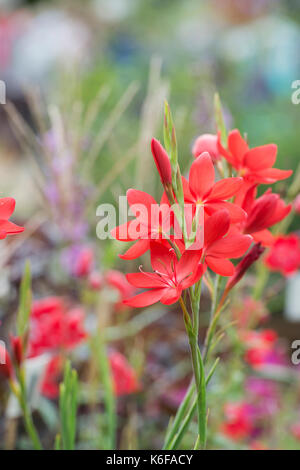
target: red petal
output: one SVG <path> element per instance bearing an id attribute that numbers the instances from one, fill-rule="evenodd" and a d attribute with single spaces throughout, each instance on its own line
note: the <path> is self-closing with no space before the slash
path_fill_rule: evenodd
<path id="1" fill-rule="evenodd" d="M 189 185 L 191 193 L 198 199 L 202 198 L 212 187 L 214 183 L 215 177 L 215 173 L 213 164 L 210 155 L 206 152 L 205 152 L 195 159 L 191 167 L 189 175 Z"/>
<path id="2" fill-rule="evenodd" d="M 151 215 L 152 205 L 156 206 L 158 204 L 153 197 L 147 193 L 139 190 L 129 189 L 127 192 L 127 199 L 131 209 L 134 214 L 142 224 L 148 225 L 151 219 Z"/>
<path id="3" fill-rule="evenodd" d="M 231 235 L 215 242 L 211 245 L 207 251 L 207 254 L 212 255 L 219 258 L 238 258 L 242 256 L 246 252 L 250 246 L 252 242 L 252 237 L 248 235 Z"/>
<path id="4" fill-rule="evenodd" d="M 165 289 L 165 291 L 160 300 L 162 304 L 168 305 L 172 304 L 178 301 L 181 295 L 182 291 L 183 290 L 179 287 L 175 288 L 169 288 Z"/>
<path id="5" fill-rule="evenodd" d="M 165 287 L 161 277 L 158 274 L 154 273 L 148 273 L 140 272 L 138 273 L 130 273 L 126 275 L 126 277 L 129 283 L 135 287 L 140 288 L 161 288 Z"/>
<path id="6" fill-rule="evenodd" d="M 223 179 L 214 184 L 214 185 L 208 197 L 208 200 L 217 199 L 227 199 L 235 195 L 241 187 L 243 184 L 243 179 L 238 177 L 234 177 L 236 178 L 229 178 Z"/>
<path id="7" fill-rule="evenodd" d="M 199 263 L 201 258 L 202 252 L 197 250 L 186 250 L 181 257 L 176 268 L 177 280 L 179 284 L 182 281 L 188 276 L 194 273 L 197 268 L 198 264 Z"/>
<path id="8" fill-rule="evenodd" d="M 7 219 L 12 215 L 15 208 L 15 200 L 12 198 L 8 198 L 10 197 L 6 198 L 0 198 L 0 219 Z"/>
<path id="9" fill-rule="evenodd" d="M 20 233 L 24 231 L 24 227 L 19 226 L 7 220 L 0 220 L 0 231 L 5 233 L 8 234 Z M 4 236 L 3 238 L 5 238 Z"/>
<path id="10" fill-rule="evenodd" d="M 234 274 L 235 270 L 234 266 L 229 260 L 220 258 L 218 259 L 213 257 L 207 256 L 205 261 L 211 270 L 218 274 L 222 276 L 231 276 Z"/>
<path id="11" fill-rule="evenodd" d="M 251 234 L 253 238 L 256 242 L 262 242 L 260 243 L 264 246 L 271 246 L 274 242 L 275 238 L 269 230 L 266 229 L 258 232 L 256 232 Z"/>
<path id="12" fill-rule="evenodd" d="M 182 289 L 185 289 L 193 285 L 198 282 L 204 273 L 205 271 L 205 266 L 202 264 L 198 264 L 195 271 L 193 275 L 187 278 L 181 283 Z"/>
<path id="13" fill-rule="evenodd" d="M 148 240 L 140 240 L 137 242 L 127 250 L 124 254 L 118 256 L 122 259 L 128 260 L 135 259 L 144 254 L 150 247 L 150 241 Z"/>
<path id="14" fill-rule="evenodd" d="M 241 136 L 240 132 L 236 129 L 232 131 L 231 131 L 228 136 L 228 147 L 234 159 L 234 166 L 241 166 L 243 163 L 244 156 L 245 154 L 248 150 L 248 146 L 246 142 Z"/>
<path id="15" fill-rule="evenodd" d="M 214 242 L 225 235 L 228 232 L 230 224 L 230 220 L 228 211 L 222 210 L 217 212 L 207 219 L 204 226 L 204 242 L 206 247 L 208 247 Z"/>
<path id="16" fill-rule="evenodd" d="M 255 171 L 259 171 L 263 169 L 271 168 L 274 164 L 276 160 L 277 150 L 277 146 L 274 144 L 269 144 L 250 149 L 245 155 L 244 162 L 244 166 L 249 168 L 251 170 Z"/>
<path id="17" fill-rule="evenodd" d="M 172 278 L 173 272 L 172 265 L 176 267 L 177 259 L 173 249 L 169 247 L 164 244 L 157 242 L 150 242 L 151 259 L 151 263 L 153 270 L 162 273 L 166 274 Z"/>
<path id="18" fill-rule="evenodd" d="M 150 290 L 137 295 L 129 299 L 124 300 L 123 303 L 126 305 L 137 308 L 142 307 L 146 307 L 160 301 L 161 298 L 165 291 L 165 289 L 153 289 L 155 290 Z"/>
<path id="19" fill-rule="evenodd" d="M 282 170 L 275 168 L 269 168 L 255 173 L 255 176 L 258 182 L 267 184 L 271 184 L 277 181 L 286 179 L 287 178 L 291 176 L 293 172 L 292 170 Z"/>
<path id="20" fill-rule="evenodd" d="M 129 236 L 130 223 L 131 225 L 132 221 L 131 221 L 116 227 L 110 231 L 113 238 L 120 241 L 125 241 L 129 242 L 135 240 Z"/>
<path id="21" fill-rule="evenodd" d="M 235 204 L 225 201 L 217 201 L 219 202 L 208 201 L 205 205 L 206 210 L 209 211 L 214 211 L 227 210 L 229 214 L 231 222 L 235 223 L 243 221 L 246 219 L 247 215 L 243 209 L 239 206 Z"/>

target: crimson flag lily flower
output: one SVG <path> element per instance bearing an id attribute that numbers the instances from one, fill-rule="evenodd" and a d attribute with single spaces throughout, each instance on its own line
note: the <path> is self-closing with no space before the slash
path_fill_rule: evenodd
<path id="1" fill-rule="evenodd" d="M 21 227 L 8 220 L 13 213 L 15 208 L 15 200 L 12 198 L 0 198 L 0 239 L 4 239 L 8 235 L 12 235 L 18 233 L 24 232 L 24 227 Z"/>
<path id="2" fill-rule="evenodd" d="M 164 192 L 160 205 L 155 200 L 152 196 L 145 192 L 132 189 L 127 190 L 127 199 L 130 206 L 133 211 L 136 218 L 122 225 L 117 227 L 111 231 L 113 237 L 120 241 L 138 241 L 124 253 L 118 257 L 128 260 L 137 258 L 145 253 L 150 247 L 150 240 L 164 238 L 164 229 L 168 231 L 172 222 L 170 211 L 170 207 Z"/>
<path id="3" fill-rule="evenodd" d="M 248 215 L 247 219 L 244 224 L 240 224 L 239 229 L 243 230 L 245 234 L 251 234 L 253 238 L 256 242 L 260 242 L 265 246 L 271 246 L 274 242 L 274 237 L 268 228 L 276 224 L 285 218 L 290 212 L 292 208 L 292 205 L 285 205 L 285 204 L 278 194 L 272 194 L 269 190 L 267 192 L 257 199 L 255 199 L 257 190 L 255 185 L 248 190 L 242 203 L 242 207 Z M 245 225 L 242 229 L 241 225 Z"/>
<path id="4" fill-rule="evenodd" d="M 212 271 L 223 276 L 232 276 L 235 271 L 234 265 L 229 260 L 229 258 L 240 258 L 248 249 L 252 242 L 252 237 L 248 235 L 236 234 L 224 236 L 228 233 L 230 226 L 230 218 L 227 210 L 221 210 L 209 217 L 205 223 L 204 230 L 204 242 L 203 255 L 205 259 L 205 262 Z"/>
<path id="5" fill-rule="evenodd" d="M 207 152 L 203 152 L 192 164 L 189 175 L 189 182 L 183 177 L 183 186 L 185 197 L 185 201 L 203 207 L 206 214 L 211 215 L 215 212 L 225 208 L 228 211 L 232 222 L 242 221 L 246 218 L 246 214 L 241 207 L 226 201 L 228 199 L 237 194 L 243 184 L 242 178 L 238 177 L 223 179 L 215 183 L 215 172 L 211 157 Z"/>
<path id="6" fill-rule="evenodd" d="M 245 182 L 252 184 L 254 183 L 271 184 L 277 181 L 288 178 L 292 174 L 292 170 L 281 170 L 273 167 L 276 160 L 277 150 L 277 146 L 274 144 L 268 144 L 250 149 L 245 139 L 243 139 L 239 131 L 236 129 L 230 132 L 228 136 L 228 149 L 224 148 L 221 142 L 220 134 L 219 132 L 218 144 L 220 152 L 229 163 L 237 170 L 238 174 L 244 178 Z"/>
<path id="7" fill-rule="evenodd" d="M 161 179 L 162 184 L 165 185 L 172 184 L 172 171 L 169 157 L 166 151 L 163 147 L 159 141 L 153 138 L 151 142 L 151 149 L 154 160 Z"/>
<path id="8" fill-rule="evenodd" d="M 144 272 L 126 274 L 130 284 L 138 288 L 147 288 L 151 289 L 124 301 L 125 304 L 134 307 L 145 307 L 153 304 L 159 301 L 166 305 L 172 304 L 179 300 L 183 290 L 195 284 L 201 277 L 203 273 L 203 265 L 199 264 L 201 256 L 201 251 L 195 250 L 185 250 L 179 261 L 174 251 L 163 244 L 158 242 L 151 242 L 150 248 L 151 250 L 151 262 L 154 273 Z"/>

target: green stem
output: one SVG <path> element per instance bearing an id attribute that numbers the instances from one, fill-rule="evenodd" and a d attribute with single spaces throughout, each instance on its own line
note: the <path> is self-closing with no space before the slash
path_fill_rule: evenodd
<path id="1" fill-rule="evenodd" d="M 189 324 L 185 321 L 190 346 L 192 363 L 197 393 L 197 400 L 198 422 L 198 433 L 200 437 L 200 448 L 205 450 L 206 444 L 206 427 L 207 423 L 206 416 L 206 393 L 205 378 L 204 367 L 200 350 L 198 344 L 198 337 L 196 329 L 198 322 L 194 321 L 196 320 L 195 314 L 193 311 L 193 328 L 191 328 Z M 181 297 L 179 300 L 185 319 L 189 316 L 185 305 Z"/>
<path id="2" fill-rule="evenodd" d="M 26 431 L 31 440 L 35 450 L 42 450 L 42 446 L 37 432 L 34 425 L 31 414 L 30 410 L 27 403 L 27 396 L 24 371 L 16 368 L 16 373 L 19 384 L 19 390 L 16 386 L 14 382 L 10 382 L 11 389 L 17 399 L 22 410 L 24 423 Z"/>

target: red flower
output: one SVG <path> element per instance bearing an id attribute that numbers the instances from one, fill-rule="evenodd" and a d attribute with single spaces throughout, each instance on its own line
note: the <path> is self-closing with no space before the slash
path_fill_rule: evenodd
<path id="1" fill-rule="evenodd" d="M 230 227 L 230 220 L 228 210 L 222 210 L 217 212 L 206 220 L 204 227 L 204 242 L 203 255 L 205 258 L 205 262 L 211 270 L 223 276 L 232 276 L 235 271 L 234 265 L 230 262 L 228 258 L 239 258 L 247 251 L 250 246 L 252 241 L 252 236 L 237 234 L 225 236 L 228 232 Z"/>
<path id="2" fill-rule="evenodd" d="M 269 253 L 265 260 L 266 264 L 270 270 L 279 271 L 284 275 L 288 276 L 292 274 L 298 270 L 300 266 L 300 244 L 299 237 L 294 234 L 284 236 L 278 236 L 275 241 L 271 248 Z"/>
<path id="3" fill-rule="evenodd" d="M 7 379 L 12 379 L 13 375 L 13 369 L 11 359 L 5 347 L 0 343 L 0 376 L 2 376 Z"/>
<path id="4" fill-rule="evenodd" d="M 126 395 L 137 392 L 140 388 L 135 371 L 130 365 L 126 359 L 121 353 L 115 351 L 109 354 L 109 359 L 115 392 L 116 396 Z"/>
<path id="5" fill-rule="evenodd" d="M 252 434 L 254 428 L 249 408 L 247 404 L 243 402 L 238 402 L 236 403 L 227 403 L 225 406 L 225 421 L 221 428 L 222 433 L 229 438 L 236 441 L 244 439 L 248 437 Z"/>
<path id="6" fill-rule="evenodd" d="M 270 355 L 274 350 L 274 347 L 277 340 L 277 333 L 273 330 L 264 330 L 260 331 L 250 331 L 242 333 L 241 338 L 246 348 L 245 360 L 254 368 L 258 368 L 262 366 L 267 362 Z"/>
<path id="7" fill-rule="evenodd" d="M 300 441 L 300 424 L 297 424 L 293 425 L 291 429 L 292 431 L 293 436 L 299 441 Z"/>
<path id="8" fill-rule="evenodd" d="M 62 372 L 63 362 L 63 358 L 57 355 L 52 358 L 48 364 L 46 368 L 45 374 L 41 386 L 41 393 L 46 397 L 50 399 L 56 399 L 59 395 L 59 380 Z"/>
<path id="9" fill-rule="evenodd" d="M 202 154 L 204 152 L 208 152 L 214 162 L 218 160 L 220 157 L 220 153 L 218 147 L 218 139 L 217 135 L 209 134 L 204 134 L 200 136 L 195 140 L 192 150 L 193 156 L 196 158 Z"/>
<path id="10" fill-rule="evenodd" d="M 8 220 L 13 213 L 15 208 L 15 200 L 12 198 L 0 198 L 0 239 L 4 239 L 7 235 L 11 235 L 17 233 L 23 232 L 24 228 L 17 225 Z"/>
<path id="11" fill-rule="evenodd" d="M 94 261 L 94 253 L 92 249 L 88 247 L 83 247 L 74 261 L 73 273 L 75 277 L 79 277 L 83 278 L 88 276 L 91 271 Z"/>
<path id="12" fill-rule="evenodd" d="M 252 235 L 255 241 L 260 242 L 265 246 L 269 246 L 274 242 L 274 238 L 268 228 L 276 224 L 285 218 L 290 213 L 292 206 L 287 204 L 287 207 L 278 194 L 273 194 L 269 191 L 257 199 L 255 200 L 257 190 L 257 186 L 252 186 L 247 192 L 242 203 L 242 207 L 248 215 L 248 217 L 244 224 L 240 224 L 240 227 L 244 232 Z"/>
<path id="13" fill-rule="evenodd" d="M 222 146 L 220 134 L 218 140 L 219 151 L 225 158 L 237 171 L 239 176 L 242 176 L 247 183 L 256 183 L 271 184 L 277 181 L 288 178 L 292 174 L 292 170 L 280 170 L 272 167 L 276 161 L 277 147 L 275 144 L 269 144 L 249 149 L 247 142 L 242 138 L 239 131 L 236 129 L 230 132 L 228 136 L 228 149 L 226 149 Z"/>
<path id="14" fill-rule="evenodd" d="M 170 161 L 168 154 L 159 141 L 153 138 L 151 142 L 151 149 L 153 157 L 163 185 L 172 183 L 172 173 Z"/>
<path id="15" fill-rule="evenodd" d="M 151 242 L 151 262 L 154 273 L 143 272 L 127 274 L 127 278 L 130 284 L 138 288 L 150 288 L 151 290 L 144 292 L 124 301 L 125 304 L 134 307 L 145 307 L 159 301 L 167 305 L 175 303 L 180 297 L 183 290 L 191 286 L 200 279 L 203 273 L 203 266 L 199 264 L 201 256 L 201 251 L 193 250 L 186 250 L 178 261 L 173 249 L 170 249 L 163 244 L 156 242 Z"/>
<path id="16" fill-rule="evenodd" d="M 63 348 L 68 349 L 72 349 L 88 337 L 83 325 L 84 313 L 81 309 L 75 308 L 68 311 L 62 300 L 58 298 L 50 298 L 34 302 L 33 310 L 31 316 L 30 336 L 29 341 L 29 357 L 37 356 L 46 351 L 54 351 Z"/>
<path id="17" fill-rule="evenodd" d="M 300 214 L 300 194 L 299 194 L 294 201 L 293 206 L 294 206 L 294 210 L 299 214 Z"/>
<path id="18" fill-rule="evenodd" d="M 123 225 L 113 229 L 111 233 L 114 238 L 121 241 L 138 241 L 125 252 L 120 258 L 128 260 L 137 258 L 146 252 L 150 248 L 150 239 L 160 239 L 164 237 L 163 231 L 169 232 L 171 223 L 170 216 L 170 208 L 164 193 L 160 206 L 152 196 L 145 192 L 129 189 L 127 192 L 127 200 L 136 218 Z"/>
<path id="19" fill-rule="evenodd" d="M 183 183 L 185 198 L 185 202 L 193 203 L 197 206 L 204 207 L 205 213 L 210 215 L 219 210 L 223 209 L 227 209 L 233 222 L 238 222 L 246 219 L 246 215 L 242 208 L 225 200 L 237 194 L 242 187 L 243 181 L 241 178 L 229 178 L 223 179 L 215 183 L 215 172 L 211 157 L 207 152 L 203 152 L 192 164 L 189 175 L 189 182 L 183 177 Z"/>

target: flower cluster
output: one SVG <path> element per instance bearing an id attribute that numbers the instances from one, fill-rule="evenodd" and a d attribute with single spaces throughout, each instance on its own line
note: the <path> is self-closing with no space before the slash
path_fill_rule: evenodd
<path id="1" fill-rule="evenodd" d="M 153 139 L 151 145 L 152 154 L 164 189 L 161 201 L 159 205 L 150 194 L 130 188 L 127 193 L 127 199 L 135 218 L 124 225 L 115 228 L 111 233 L 117 240 L 135 243 L 120 257 L 127 260 L 137 258 L 149 250 L 153 272 L 141 272 L 127 275 L 128 282 L 136 288 L 150 289 L 124 301 L 128 305 L 135 307 L 144 307 L 159 301 L 164 304 L 171 304 L 179 300 L 183 291 L 196 284 L 208 268 L 218 275 L 231 277 L 228 288 L 230 290 L 263 251 L 260 247 L 273 245 L 275 239 L 268 229 L 288 216 L 292 205 L 286 205 L 279 195 L 268 190 L 261 196 L 257 198 L 257 187 L 261 184 L 271 184 L 290 176 L 292 172 L 273 168 L 276 159 L 277 147 L 273 143 L 250 149 L 246 140 L 242 138 L 238 130 L 232 130 L 228 136 L 227 146 L 223 145 L 220 136 L 203 135 L 198 138 L 193 149 L 195 159 L 191 166 L 188 179 L 181 175 L 177 161 L 174 169 L 174 163 L 158 140 Z M 252 243 L 257 243 L 245 258 L 235 267 L 231 260 L 241 258 L 248 250 Z M 230 165 L 230 170 L 235 176 L 223 177 L 225 165 Z M 216 182 L 216 170 L 213 162 L 218 162 L 219 178 Z"/>

